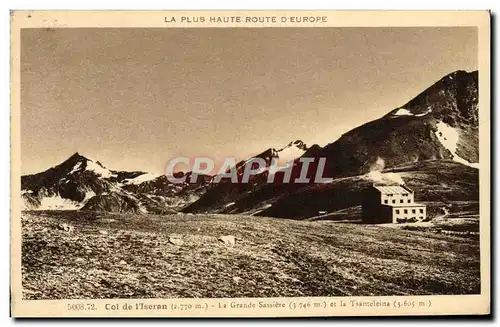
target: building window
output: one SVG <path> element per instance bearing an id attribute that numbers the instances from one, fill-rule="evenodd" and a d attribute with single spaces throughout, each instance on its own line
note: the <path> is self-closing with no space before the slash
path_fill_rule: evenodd
<path id="1" fill-rule="evenodd" d="M 408 203 L 411 203 L 411 199 L 408 199 Z"/>
<path id="2" fill-rule="evenodd" d="M 388 202 L 387 198 L 385 201 L 384 199 L 384 203 L 387 204 Z"/>
<path id="3" fill-rule="evenodd" d="M 404 213 L 407 214 L 408 212 L 408 210 L 406 209 L 404 209 Z"/>
<path id="4" fill-rule="evenodd" d="M 420 216 L 420 220 L 423 220 L 423 218 L 424 217 Z"/>
<path id="5" fill-rule="evenodd" d="M 422 209 L 418 210 L 421 212 L 419 213 L 423 213 L 424 210 Z"/>
<path id="6" fill-rule="evenodd" d="M 412 209 L 412 213 L 416 213 L 416 210 L 414 209 Z"/>
<path id="7" fill-rule="evenodd" d="M 392 200 L 392 203 L 395 203 L 395 200 Z"/>
<path id="8" fill-rule="evenodd" d="M 394 213 L 399 214 L 399 209 L 398 209 L 394 211 L 396 212 Z"/>
<path id="9" fill-rule="evenodd" d="M 400 203 L 403 203 L 404 202 L 402 198 L 400 201 Z"/>

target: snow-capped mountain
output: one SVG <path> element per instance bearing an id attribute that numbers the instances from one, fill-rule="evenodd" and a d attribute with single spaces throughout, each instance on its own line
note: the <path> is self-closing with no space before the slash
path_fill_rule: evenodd
<path id="1" fill-rule="evenodd" d="M 479 154 L 478 119 L 478 72 L 456 71 L 442 78 L 404 105 L 388 112 L 385 116 L 353 129 L 341 136 L 338 140 L 323 147 L 314 145 L 306 149 L 302 157 L 326 158 L 326 164 L 323 176 L 338 179 L 346 178 L 344 182 L 327 185 L 287 184 L 283 185 L 269 184 L 257 184 L 250 188 L 242 186 L 220 188 L 207 191 L 199 200 L 185 208 L 185 212 L 218 212 L 231 213 L 258 212 L 262 215 L 278 217 L 307 217 L 327 208 L 338 209 L 356 204 L 359 196 L 352 191 L 359 188 L 352 184 L 357 177 L 369 173 L 374 165 L 381 159 L 384 163 L 385 169 L 404 166 L 408 169 L 425 170 L 425 174 L 437 174 L 449 185 L 461 185 L 460 191 L 451 191 L 447 188 L 428 187 L 433 189 L 430 195 L 445 198 L 451 194 L 440 194 L 448 191 L 459 198 L 476 197 Z M 417 187 L 424 187 L 429 183 L 435 183 L 435 179 L 418 181 Z M 296 160 L 291 179 L 301 169 L 301 163 Z M 316 166 L 311 164 L 308 175 L 313 181 Z M 463 180 L 452 180 L 458 176 L 464 176 Z M 452 164 L 448 162 L 453 161 L 458 164 Z"/>
<path id="2" fill-rule="evenodd" d="M 316 155 L 327 158 L 327 170 L 331 176 L 346 176 L 366 173 L 379 157 L 384 159 L 387 167 L 428 160 L 452 159 L 458 162 L 476 167 L 479 159 L 478 132 L 478 72 L 456 71 L 444 77 L 431 86 L 406 104 L 391 111 L 381 118 L 367 123 L 344 134 L 336 141 L 323 147 Z"/>
<path id="3" fill-rule="evenodd" d="M 76 209 L 81 208 L 86 201 L 97 194 L 111 192 L 117 188 L 116 184 L 117 174 L 106 168 L 102 164 L 75 153 L 64 162 L 41 173 L 23 176 L 21 178 L 21 187 L 25 208 L 32 209 Z M 132 173 L 128 177 L 135 177 L 136 173 Z"/>
<path id="4" fill-rule="evenodd" d="M 296 159 L 304 155 L 304 154 L 308 149 L 307 145 L 302 141 L 301 140 L 298 140 L 291 142 L 284 147 L 278 150 L 276 150 L 278 156 L 282 162 Z"/>
<path id="5" fill-rule="evenodd" d="M 281 166 L 288 161 L 292 161 L 302 156 L 308 149 L 307 145 L 303 141 L 299 140 L 296 140 L 289 143 L 281 148 L 269 148 L 261 153 L 250 158 L 246 160 L 241 161 L 236 165 L 237 173 L 241 176 L 247 163 L 253 158 L 261 158 L 265 160 L 267 166 L 269 166 L 273 158 L 279 159 L 279 164 Z"/>
<path id="6" fill-rule="evenodd" d="M 261 158 L 266 162 L 266 166 L 259 174 L 249 176 L 248 183 L 232 183 L 230 178 L 222 178 L 219 183 L 209 184 L 205 193 L 201 195 L 200 199 L 187 206 L 186 210 L 203 210 L 203 208 L 222 205 L 225 208 L 230 211 L 232 200 L 241 196 L 252 193 L 267 184 L 270 165 L 274 157 L 279 159 L 279 166 L 282 167 L 288 161 L 294 161 L 294 165 L 296 165 L 295 161 L 309 150 L 308 146 L 302 140 L 295 140 L 280 148 L 269 148 L 264 151 L 245 160 L 238 162 L 235 167 L 239 182 L 243 176 L 246 166 L 256 164 L 251 161 L 252 158 Z M 274 180 L 278 181 L 280 173 L 278 172 Z M 252 167 L 254 170 L 256 167 Z"/>
<path id="7" fill-rule="evenodd" d="M 186 176 L 188 182 L 180 184 L 170 183 L 165 175 L 156 176 L 150 173 L 139 171 L 128 172 L 108 169 L 100 162 L 76 153 L 62 163 L 43 172 L 36 174 L 22 176 L 21 183 L 22 209 L 31 210 L 92 210 L 116 212 L 159 213 L 171 212 L 197 200 L 206 190 L 212 180 L 212 176 L 199 175 L 195 183 L 190 182 L 191 172 L 184 173 L 178 172 L 176 177 Z M 300 156 L 307 148 L 302 141 L 294 141 L 279 149 L 268 149 L 258 156 L 264 158 L 269 162 L 273 157 L 279 157 L 281 153 L 286 153 L 288 157 L 292 155 Z M 243 172 L 246 160 L 237 164 L 238 171 Z"/>

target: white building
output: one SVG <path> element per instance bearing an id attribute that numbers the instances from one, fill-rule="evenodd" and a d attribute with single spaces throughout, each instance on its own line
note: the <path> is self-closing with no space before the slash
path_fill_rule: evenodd
<path id="1" fill-rule="evenodd" d="M 415 202 L 414 197 L 414 192 L 409 188 L 403 185 L 374 185 L 366 191 L 363 201 L 363 222 L 370 223 L 397 223 L 421 221 L 426 219 L 426 206 Z"/>

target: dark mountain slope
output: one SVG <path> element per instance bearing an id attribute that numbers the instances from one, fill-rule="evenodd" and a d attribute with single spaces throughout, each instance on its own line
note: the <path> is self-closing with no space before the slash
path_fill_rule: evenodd
<path id="1" fill-rule="evenodd" d="M 185 208 L 185 212 L 221 212 L 228 213 L 257 212 L 264 210 L 259 214 L 280 217 L 307 217 L 314 214 L 319 210 L 330 210 L 336 206 L 340 208 L 357 203 L 357 197 L 353 190 L 361 187 L 356 186 L 360 175 L 370 172 L 380 159 L 386 169 L 404 165 L 414 165 L 414 172 L 423 169 L 427 175 L 434 168 L 437 175 L 446 173 L 439 161 L 446 160 L 443 165 L 451 166 L 453 173 L 444 179 L 449 183 L 461 184 L 459 173 L 454 170 L 464 169 L 466 174 L 478 174 L 476 169 L 450 163 L 451 160 L 466 166 L 476 166 L 478 158 L 478 72 L 457 71 L 444 77 L 403 106 L 393 110 L 381 118 L 358 127 L 346 133 L 336 141 L 323 147 L 315 145 L 306 150 L 302 157 L 326 158 L 325 175 L 337 179 L 332 185 L 346 185 L 338 190 L 343 193 L 334 197 L 335 206 L 325 205 L 321 196 L 315 200 L 316 192 L 323 193 L 323 189 L 336 193 L 337 188 L 327 185 L 290 184 L 286 185 L 269 185 L 261 182 L 251 186 L 246 185 L 225 185 L 212 188 L 196 202 Z M 477 192 L 477 178 L 472 178 L 468 190 L 473 197 Z M 297 176 L 302 164 L 296 161 L 292 176 Z M 312 165 L 307 175 L 313 179 L 316 166 Z M 456 190 L 458 199 L 465 195 L 460 188 Z M 338 180 L 345 177 L 352 177 L 352 179 Z M 423 192 L 424 198 L 431 193 Z M 434 166 L 429 161 L 437 161 Z M 418 166 L 421 161 L 425 166 Z M 418 183 L 415 190 L 419 192 Z M 354 183 L 351 189 L 347 186 Z"/>
<path id="2" fill-rule="evenodd" d="M 343 135 L 339 140 L 324 147 L 316 156 L 327 158 L 329 176 L 345 176 L 361 174 L 369 171 L 369 167 L 380 157 L 384 159 L 387 167 L 406 163 L 432 159 L 452 159 L 458 156 L 470 163 L 478 163 L 478 105 L 477 72 L 468 73 L 463 71 L 458 71 L 444 77 L 402 107 L 394 110 L 380 119 L 368 123 L 354 129 Z M 456 132 L 458 136 L 457 148 L 454 153 L 447 148 L 445 140 L 440 140 L 439 133 L 443 134 L 443 126 L 446 131 Z M 442 137 L 449 138 L 448 134 Z"/>
<path id="3" fill-rule="evenodd" d="M 437 161 L 420 162 L 390 169 L 381 174 L 382 178 L 387 172 L 393 179 L 394 175 L 402 178 L 406 185 L 415 191 L 416 201 L 433 201 L 445 203 L 453 201 L 478 201 L 479 197 L 478 181 L 479 177 L 478 170 L 452 161 L 441 160 Z M 361 205 L 362 192 L 373 183 L 378 181 L 368 174 L 359 176 L 336 179 L 333 183 L 313 185 L 303 188 L 295 193 L 283 196 L 270 207 L 258 213 L 257 215 L 265 216 L 302 219 L 317 216 L 319 211 L 331 212 Z"/>

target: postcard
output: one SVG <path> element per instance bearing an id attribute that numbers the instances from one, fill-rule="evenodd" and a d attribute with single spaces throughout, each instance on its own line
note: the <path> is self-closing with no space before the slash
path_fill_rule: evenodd
<path id="1" fill-rule="evenodd" d="M 486 315 L 490 313 L 490 13 L 486 11 L 11 11 L 11 310 L 13 317 L 302 317 L 456 315 Z"/>

